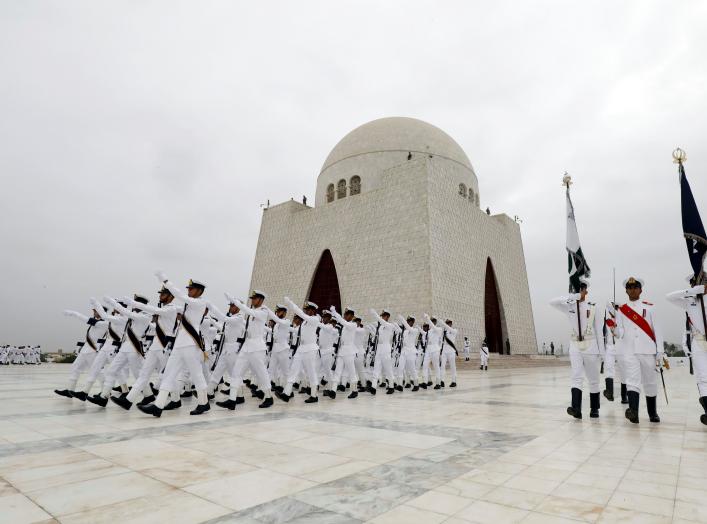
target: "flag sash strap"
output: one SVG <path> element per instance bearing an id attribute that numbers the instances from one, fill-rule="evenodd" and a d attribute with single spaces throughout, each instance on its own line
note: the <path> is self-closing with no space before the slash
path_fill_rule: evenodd
<path id="1" fill-rule="evenodd" d="M 623 304 L 619 309 L 627 319 L 631 321 L 638 326 L 641 330 L 645 332 L 654 343 L 656 342 L 655 336 L 653 331 L 651 327 L 644 317 L 634 310 L 629 306 L 627 304 Z"/>

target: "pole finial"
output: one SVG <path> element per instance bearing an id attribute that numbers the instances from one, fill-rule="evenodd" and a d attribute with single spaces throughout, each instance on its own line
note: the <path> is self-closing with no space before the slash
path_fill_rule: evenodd
<path id="1" fill-rule="evenodd" d="M 686 152 L 680 148 L 678 147 L 672 152 L 673 162 L 679 164 L 686 162 Z"/>
<path id="2" fill-rule="evenodd" d="M 570 175 L 565 171 L 562 181 L 562 185 L 569 189 L 569 187 L 572 183 L 572 180 Z"/>

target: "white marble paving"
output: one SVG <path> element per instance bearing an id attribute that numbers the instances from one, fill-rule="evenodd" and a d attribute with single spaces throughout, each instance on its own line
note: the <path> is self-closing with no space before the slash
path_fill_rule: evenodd
<path id="1" fill-rule="evenodd" d="M 625 421 L 621 404 L 602 401 L 601 419 L 576 421 L 564 414 L 568 395 L 566 367 L 461 372 L 457 390 L 409 392 L 347 400 L 344 395 L 309 406 L 300 399 L 263 411 L 250 399 L 233 413 L 216 408 L 203 417 L 189 417 L 187 408 L 155 419 L 134 410 L 126 412 L 111 404 L 106 409 L 53 395 L 53 388 L 64 383 L 69 366 L 45 365 L 0 369 L 0 524 L 52 522 L 73 523 L 228 523 L 251 524 L 308 522 L 330 524 L 516 522 L 545 524 L 579 522 L 707 522 L 707 428 L 700 423 L 693 382 L 685 368 L 672 369 L 666 377 L 671 395 L 669 407 L 658 401 L 662 424 L 650 424 L 643 412 L 640 426 Z"/>

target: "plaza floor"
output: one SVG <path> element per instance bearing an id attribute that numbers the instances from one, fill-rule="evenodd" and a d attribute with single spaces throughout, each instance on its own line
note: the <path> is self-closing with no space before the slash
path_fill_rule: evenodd
<path id="1" fill-rule="evenodd" d="M 458 389 L 347 398 L 325 399 L 314 405 L 303 404 L 302 396 L 286 405 L 278 401 L 273 409 L 259 410 L 253 398 L 233 413 L 216 408 L 204 416 L 190 417 L 186 408 L 155 419 L 132 409 L 129 413 L 110 403 L 106 409 L 56 396 L 51 390 L 65 383 L 68 365 L 0 367 L 0 522 L 14 524 L 36 522 L 89 523 L 320 523 L 421 523 L 516 522 L 549 524 L 565 522 L 707 522 L 707 427 L 700 424 L 695 384 L 684 367 L 667 372 L 670 405 L 659 399 L 660 425 L 649 423 L 642 403 L 640 425 L 633 425 L 623 418 L 624 405 L 602 401 L 601 419 L 589 419 L 585 400 L 585 419 L 577 422 L 566 415 L 568 367 L 461 371 Z"/>

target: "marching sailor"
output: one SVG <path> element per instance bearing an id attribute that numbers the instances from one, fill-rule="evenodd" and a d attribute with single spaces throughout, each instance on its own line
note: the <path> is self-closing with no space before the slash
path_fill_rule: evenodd
<path id="1" fill-rule="evenodd" d="M 640 278 L 630 277 L 623 282 L 629 300 L 620 306 L 617 314 L 616 325 L 613 331 L 616 338 L 620 341 L 619 348 L 626 370 L 627 393 L 629 406 L 625 413 L 626 418 L 633 423 L 639 423 L 639 405 L 641 385 L 644 391 L 650 421 L 657 423 L 661 421 L 657 413 L 657 376 L 656 367 L 662 366 L 664 358 L 663 336 L 657 326 L 654 305 L 640 299 L 644 282 Z"/>
<path id="2" fill-rule="evenodd" d="M 283 390 L 289 375 L 290 361 L 290 345 L 289 341 L 291 332 L 291 323 L 286 317 L 288 308 L 281 304 L 277 304 L 274 312 L 267 309 L 270 320 L 274 322 L 273 333 L 271 359 L 268 367 L 270 378 L 275 384 L 274 390 L 280 394 Z"/>
<path id="3" fill-rule="evenodd" d="M 458 330 L 452 327 L 453 323 L 451 319 L 445 319 L 445 327 L 443 327 L 443 333 L 441 357 L 441 370 L 442 378 L 444 379 L 446 366 L 449 365 L 452 381 L 449 387 L 456 387 L 457 374 L 456 371 L 456 357 L 458 354 L 455 344 Z M 444 386 L 444 380 L 440 383 Z"/>
<path id="4" fill-rule="evenodd" d="M 485 337 L 480 347 L 480 370 L 488 370 L 489 350 L 486 339 Z"/>
<path id="5" fill-rule="evenodd" d="M 315 314 L 319 306 L 309 300 L 304 303 L 304 310 L 298 307 L 289 297 L 285 297 L 285 302 L 294 313 L 301 319 L 301 323 L 297 328 L 297 343 L 290 367 L 290 373 L 284 391 L 277 396 L 286 403 L 292 396 L 293 386 L 303 371 L 309 381 L 309 396 L 304 403 L 318 403 L 318 364 L 317 354 L 318 350 L 317 339 L 317 329 L 322 326 L 319 315 Z"/>
<path id="6" fill-rule="evenodd" d="M 394 334 L 401 333 L 401 329 L 397 324 L 389 322 L 390 314 L 386 309 L 383 309 L 380 315 L 373 309 L 369 311 L 376 321 L 375 328 L 372 325 L 369 329 L 374 333 L 374 339 L 376 344 L 374 348 L 375 353 L 373 359 L 374 363 L 371 381 L 368 392 L 374 395 L 382 373 L 387 381 L 387 394 L 394 394 L 394 378 L 392 366 L 392 343 Z"/>
<path id="7" fill-rule="evenodd" d="M 691 332 L 691 351 L 695 377 L 697 384 L 700 405 L 704 411 L 700 418 L 701 423 L 707 425 L 707 343 L 705 339 L 705 310 L 703 305 L 705 290 L 705 285 L 694 286 L 695 282 L 694 277 L 690 280 L 691 288 L 673 292 L 667 295 L 668 301 L 686 311 L 689 318 L 689 325 Z"/>
<path id="8" fill-rule="evenodd" d="M 333 305 L 330 310 L 332 316 L 342 327 L 341 335 L 339 343 L 339 348 L 336 356 L 333 385 L 328 395 L 333 399 L 336 395 L 337 386 L 343 385 L 345 377 L 347 383 L 353 384 L 357 381 L 357 377 L 354 360 L 357 352 L 356 342 L 355 341 L 358 329 L 358 324 L 354 321 L 355 311 L 349 308 L 345 308 L 343 316 L 338 313 Z M 352 389 L 348 398 L 352 399 L 358 397 L 358 391 Z"/>
<path id="9" fill-rule="evenodd" d="M 322 310 L 321 315 L 322 319 L 322 323 L 318 330 L 318 340 L 320 359 L 320 368 L 318 374 L 321 384 L 324 388 L 324 396 L 330 396 L 328 391 L 336 385 L 332 385 L 333 379 L 332 369 L 334 362 L 335 344 L 339 338 L 339 331 L 331 323 L 331 312 L 327 310 Z M 330 397 L 335 398 L 335 395 Z"/>
<path id="10" fill-rule="evenodd" d="M 398 319 L 402 328 L 402 346 L 400 358 L 402 371 L 413 384 L 412 391 L 419 391 L 419 385 L 416 358 L 417 354 L 416 344 L 420 334 L 420 330 L 415 324 L 416 318 L 410 315 L 406 319 L 399 315 Z"/>
<path id="11" fill-rule="evenodd" d="M 440 353 L 442 348 L 443 332 L 443 328 L 438 326 L 436 318 L 430 318 L 428 314 L 423 315 L 428 328 L 425 345 L 425 354 L 423 362 L 424 371 L 423 378 L 424 381 L 429 375 L 429 365 L 431 364 L 435 374 L 435 385 L 433 389 L 438 390 L 442 387 L 441 382 Z M 429 380 L 426 385 L 432 385 Z"/>
<path id="12" fill-rule="evenodd" d="M 597 310 L 596 305 L 588 301 L 588 284 L 585 280 L 580 282 L 579 293 L 553 299 L 550 304 L 567 315 L 571 329 L 570 349 L 569 353 L 572 372 L 571 381 L 571 406 L 567 408 L 567 413 L 578 419 L 582 418 L 581 408 L 582 404 L 582 390 L 585 374 L 589 385 L 590 399 L 590 417 L 595 418 L 599 417 L 600 399 L 600 385 L 599 381 L 601 356 L 604 352 L 603 335 L 603 319 L 596 315 Z"/>
<path id="13" fill-rule="evenodd" d="M 55 394 L 71 398 L 79 377 L 82 372 L 90 368 L 100 349 L 100 344 L 98 341 L 104 338 L 109 324 L 101 318 L 97 311 L 93 310 L 91 318 L 75 311 L 67 310 L 63 314 L 76 318 L 88 326 L 85 336 L 85 341 L 81 347 L 77 356 L 71 366 L 71 371 L 67 388 L 63 390 L 55 390 Z"/>
<path id="14" fill-rule="evenodd" d="M 210 406 L 208 401 L 206 380 L 203 373 L 202 362 L 208 358 L 205 352 L 204 342 L 200 330 L 207 313 L 207 306 L 202 296 L 206 287 L 204 283 L 193 279 L 188 282 L 186 294 L 169 280 L 163 272 L 158 271 L 154 274 L 172 294 L 178 302 L 178 326 L 176 332 L 174 345 L 167 362 L 160 385 L 159 392 L 155 401 L 145 405 L 138 405 L 139 410 L 160 418 L 163 409 L 167 404 L 170 392 L 176 390 L 178 382 L 183 371 L 187 371 L 197 393 L 197 406 L 189 415 L 199 415 L 209 410 Z"/>
<path id="15" fill-rule="evenodd" d="M 238 306 L 227 297 L 229 311 L 225 314 L 211 302 L 208 303 L 210 313 L 216 318 L 222 322 L 220 347 L 215 359 L 210 368 L 207 391 L 209 397 L 213 397 L 226 372 L 233 368 L 240 348 L 244 341 L 245 319 Z M 236 396 L 236 405 L 245 402 L 244 397 Z M 220 406 L 219 402 L 215 403 Z"/>

